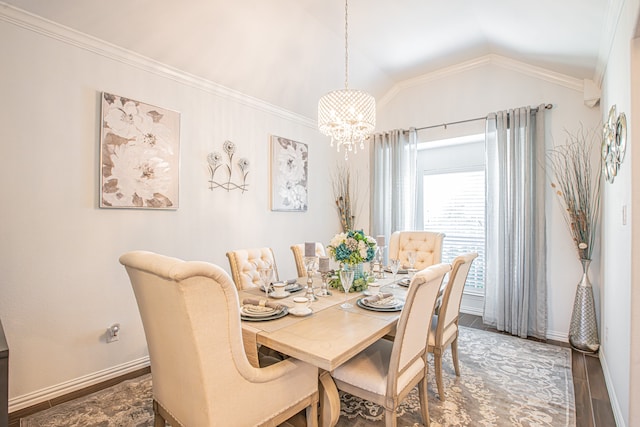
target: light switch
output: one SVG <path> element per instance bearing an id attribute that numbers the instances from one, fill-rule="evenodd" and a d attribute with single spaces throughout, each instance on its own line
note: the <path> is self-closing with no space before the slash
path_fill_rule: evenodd
<path id="1" fill-rule="evenodd" d="M 623 226 L 627 224 L 627 205 L 625 204 L 623 205 L 622 206 L 622 224 Z"/>

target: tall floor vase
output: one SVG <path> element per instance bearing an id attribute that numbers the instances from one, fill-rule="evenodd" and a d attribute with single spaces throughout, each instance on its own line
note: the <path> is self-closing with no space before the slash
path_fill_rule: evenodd
<path id="1" fill-rule="evenodd" d="M 582 352 L 590 353 L 594 353 L 598 351 L 600 343 L 599 342 L 594 299 L 592 286 L 588 276 L 589 267 L 591 260 L 587 259 L 581 259 L 583 271 L 582 278 L 577 287 L 575 297 L 569 332 L 569 343 L 575 349 Z"/>

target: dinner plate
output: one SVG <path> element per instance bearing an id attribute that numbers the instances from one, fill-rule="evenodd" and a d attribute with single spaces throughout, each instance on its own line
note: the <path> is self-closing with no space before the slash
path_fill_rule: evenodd
<path id="1" fill-rule="evenodd" d="M 397 272 L 397 274 L 408 274 L 408 269 L 399 269 Z M 386 272 L 391 273 L 393 274 L 391 269 L 389 267 L 385 267 L 384 270 Z"/>
<path id="2" fill-rule="evenodd" d="M 297 283 L 293 284 L 292 284 L 285 286 L 285 290 L 290 293 L 294 293 L 299 292 L 299 291 L 304 289 L 305 288 L 301 285 Z"/>
<path id="3" fill-rule="evenodd" d="M 276 299 L 280 299 L 285 298 L 289 296 L 290 296 L 291 292 L 289 291 L 285 291 L 284 294 L 280 295 L 277 295 L 273 292 L 270 293 L 269 296 Z"/>
<path id="4" fill-rule="evenodd" d="M 287 306 L 282 305 L 278 308 L 274 308 L 272 307 L 266 306 L 264 311 L 262 310 L 253 310 L 250 308 L 255 306 L 250 305 L 244 305 L 240 307 L 241 314 L 242 314 L 248 317 L 267 317 L 278 313 Z"/>
<path id="5" fill-rule="evenodd" d="M 266 321 L 278 319 L 283 317 L 287 315 L 288 311 L 287 307 L 283 307 L 283 309 L 275 313 L 265 317 L 254 317 L 246 316 L 241 312 L 241 320 L 248 321 Z"/>
<path id="6" fill-rule="evenodd" d="M 388 312 L 392 312 L 401 311 L 404 305 L 404 301 L 400 300 L 396 300 L 398 304 L 391 306 L 375 306 L 369 305 L 362 301 L 365 298 L 359 298 L 356 302 L 359 307 L 369 310 L 373 311 Z"/>

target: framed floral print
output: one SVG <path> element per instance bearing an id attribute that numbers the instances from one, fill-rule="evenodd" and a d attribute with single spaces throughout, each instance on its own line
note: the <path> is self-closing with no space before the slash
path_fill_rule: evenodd
<path id="1" fill-rule="evenodd" d="M 180 117 L 179 113 L 113 94 L 102 92 L 102 98 L 100 151 L 101 155 L 100 208 L 178 209 L 179 204 L 179 131 Z"/>
<path id="2" fill-rule="evenodd" d="M 271 211 L 287 211 L 302 212 L 307 211 L 308 197 L 308 148 L 307 144 L 276 136 L 271 136 Z"/>

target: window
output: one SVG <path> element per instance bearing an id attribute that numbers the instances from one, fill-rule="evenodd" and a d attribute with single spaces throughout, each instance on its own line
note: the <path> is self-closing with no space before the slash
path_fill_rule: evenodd
<path id="1" fill-rule="evenodd" d="M 418 177 L 417 188 L 418 200 L 417 211 L 418 225 L 424 230 L 442 232 L 446 235 L 443 244 L 442 262 L 451 262 L 457 255 L 473 251 L 478 252 L 478 257 L 473 263 L 466 282 L 465 293 L 484 296 L 485 247 L 485 166 L 484 133 L 453 139 L 447 139 L 418 144 Z"/>
<path id="2" fill-rule="evenodd" d="M 482 292 L 484 287 L 485 215 L 485 183 L 484 169 L 475 170 L 448 172 L 426 172 L 423 177 L 423 212 L 424 230 L 443 232 L 446 236 L 444 240 L 442 258 L 443 262 L 450 262 L 459 254 L 474 251 L 478 253 L 478 257 L 473 264 L 468 276 L 466 284 L 466 291 L 474 290 Z"/>

